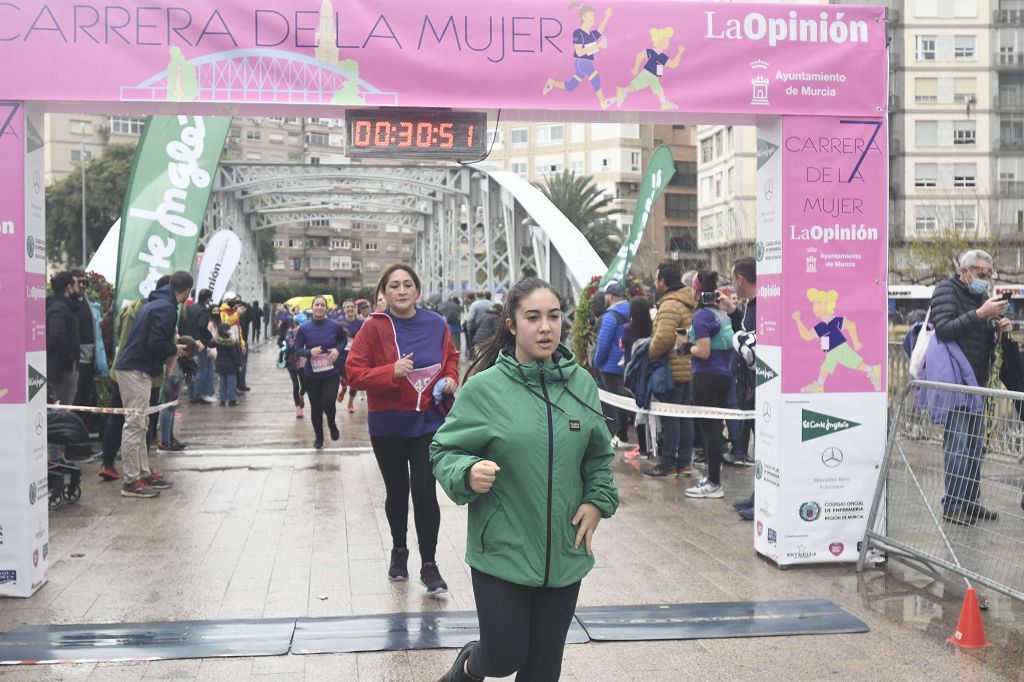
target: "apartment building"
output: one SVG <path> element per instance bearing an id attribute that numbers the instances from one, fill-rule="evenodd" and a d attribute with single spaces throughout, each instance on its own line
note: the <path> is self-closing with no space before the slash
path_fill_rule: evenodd
<path id="1" fill-rule="evenodd" d="M 649 217 L 641 250 L 634 262 L 633 274 L 651 277 L 659 259 L 669 257 L 685 260 L 696 256 L 696 163 L 692 126 L 557 122 L 538 123 L 522 122 L 504 122 L 489 132 L 493 142 L 487 162 L 497 168 L 513 172 L 532 182 L 542 183 L 545 176 L 568 170 L 593 177 L 595 183 L 612 201 L 612 207 L 622 211 L 613 218 L 625 236 L 629 232 L 637 205 L 637 197 L 647 162 L 656 147 L 664 143 L 672 149 L 677 168 L 676 175 Z"/>
<path id="2" fill-rule="evenodd" d="M 698 126 L 697 137 L 698 248 L 704 260 L 694 267 L 715 269 L 721 273 L 729 272 L 733 261 L 739 257 L 753 255 L 757 229 L 756 218 L 756 128 L 749 126 Z"/>

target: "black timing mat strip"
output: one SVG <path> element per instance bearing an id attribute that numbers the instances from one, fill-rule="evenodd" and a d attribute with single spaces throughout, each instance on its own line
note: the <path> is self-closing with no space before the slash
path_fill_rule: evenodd
<path id="1" fill-rule="evenodd" d="M 229 657 L 272 656 L 288 654 L 295 625 L 295 618 L 265 620 L 189 621 L 158 623 L 75 625 L 26 628 L 13 631 L 0 638 L 0 665 L 71 663 Z"/>
<path id="2" fill-rule="evenodd" d="M 458 648 L 479 635 L 476 612 L 429 612 L 319 618 L 51 626 L 19 629 L 0 637 L 0 665 L 135 661 L 325 653 L 340 653 L 447 648 Z M 866 624 L 826 600 L 589 607 L 578 608 L 567 637 L 568 644 L 582 644 L 591 641 L 630 641 L 854 633 L 869 631 Z"/>
<path id="3" fill-rule="evenodd" d="M 447 648 L 461 648 L 466 642 L 480 638 L 476 612 L 451 612 L 407 613 L 311 619 L 298 619 L 291 651 L 296 654 L 339 653 Z M 582 644 L 588 642 L 589 636 L 574 618 L 567 636 L 567 644 Z"/>
<path id="4" fill-rule="evenodd" d="M 610 641 L 676 640 L 714 638 L 833 634 L 868 632 L 868 625 L 826 600 L 799 600 L 767 602 L 722 602 L 686 604 L 594 607 L 577 608 L 576 617 L 594 641 Z"/>

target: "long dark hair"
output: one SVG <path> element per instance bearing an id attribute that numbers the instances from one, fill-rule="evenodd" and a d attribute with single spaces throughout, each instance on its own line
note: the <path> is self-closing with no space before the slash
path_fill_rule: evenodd
<path id="1" fill-rule="evenodd" d="M 545 289 L 550 290 L 558 299 L 560 307 L 564 307 L 564 302 L 561 296 L 548 282 L 536 277 L 529 277 L 516 282 L 509 290 L 505 298 L 500 317 L 498 328 L 494 334 L 480 345 L 477 359 L 469 368 L 464 375 L 463 382 L 474 374 L 489 368 L 495 364 L 499 351 L 515 344 L 515 337 L 509 329 L 507 321 L 515 322 L 515 315 L 523 299 L 538 290 Z"/>
<path id="2" fill-rule="evenodd" d="M 709 270 L 702 270 L 697 273 L 695 279 L 700 285 L 701 294 L 708 292 L 712 292 L 717 290 L 719 276 L 717 271 Z M 705 307 L 715 307 L 714 305 L 706 306 L 698 298 L 698 308 Z"/>
<path id="3" fill-rule="evenodd" d="M 631 299 L 629 305 L 629 325 L 631 334 L 634 340 L 646 338 L 653 336 L 653 324 L 650 313 L 651 303 L 646 297 L 640 296 L 636 296 Z"/>

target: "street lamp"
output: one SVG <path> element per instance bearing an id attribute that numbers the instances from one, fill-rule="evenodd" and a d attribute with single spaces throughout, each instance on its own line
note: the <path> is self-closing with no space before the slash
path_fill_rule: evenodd
<path id="1" fill-rule="evenodd" d="M 86 121 L 81 121 L 80 126 L 81 137 L 80 144 L 81 191 L 81 220 L 82 242 L 82 254 L 81 267 L 85 269 L 87 264 L 86 255 L 86 217 L 85 160 L 85 147 Z"/>

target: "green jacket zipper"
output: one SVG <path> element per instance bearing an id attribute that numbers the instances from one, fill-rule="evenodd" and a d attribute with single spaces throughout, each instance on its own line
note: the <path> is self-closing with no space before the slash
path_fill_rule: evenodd
<path id="1" fill-rule="evenodd" d="M 553 472 L 553 415 L 544 377 L 543 363 L 539 363 L 539 374 L 541 387 L 544 394 L 548 420 L 548 468 L 547 491 L 547 529 L 545 569 L 543 587 L 547 587 L 549 582 L 552 547 L 551 527 L 552 523 Z"/>

